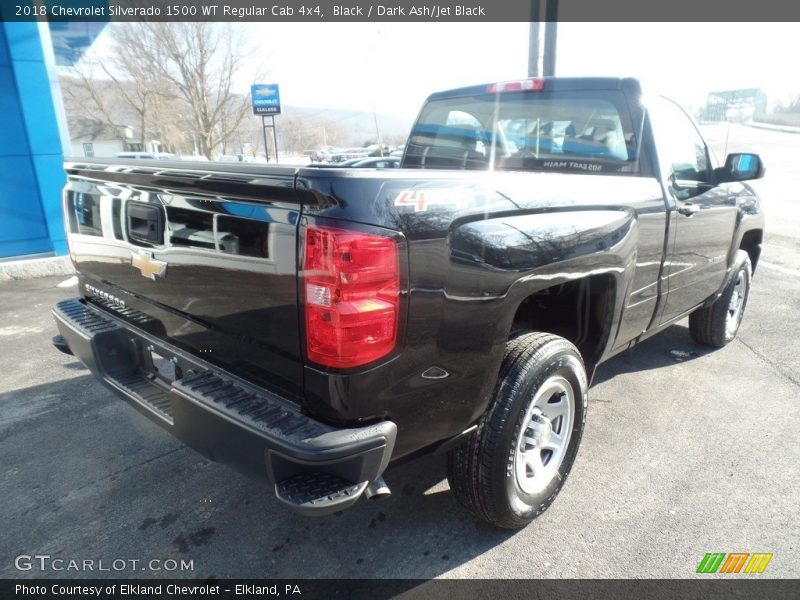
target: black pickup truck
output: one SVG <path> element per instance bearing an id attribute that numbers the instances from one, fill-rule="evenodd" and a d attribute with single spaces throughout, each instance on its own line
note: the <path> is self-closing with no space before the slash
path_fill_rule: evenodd
<path id="1" fill-rule="evenodd" d="M 448 479 L 454 495 L 478 517 L 503 528 L 521 528 L 547 508 L 562 487 L 576 457 L 585 422 L 589 384 L 599 363 L 686 317 L 696 342 L 721 348 L 736 336 L 760 253 L 764 224 L 759 198 L 745 182 L 765 173 L 757 154 L 732 154 L 720 167 L 690 118 L 674 102 L 657 96 L 645 102 L 637 80 L 613 78 L 545 78 L 496 83 L 436 93 L 426 101 L 411 132 L 400 169 L 390 171 L 202 163 L 84 159 L 68 161 L 64 203 L 71 257 L 79 274 L 80 297 L 60 302 L 54 309 L 60 349 L 75 354 L 110 389 L 191 447 L 271 484 L 279 501 L 304 514 L 323 515 L 390 492 L 382 476 L 389 464 L 433 451 L 448 452 Z"/>

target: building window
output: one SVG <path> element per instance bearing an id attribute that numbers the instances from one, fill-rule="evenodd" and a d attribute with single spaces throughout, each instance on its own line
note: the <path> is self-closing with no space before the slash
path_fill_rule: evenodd
<path id="1" fill-rule="evenodd" d="M 85 157 L 94 157 L 94 152 L 93 143 L 83 143 L 83 149 Z"/>

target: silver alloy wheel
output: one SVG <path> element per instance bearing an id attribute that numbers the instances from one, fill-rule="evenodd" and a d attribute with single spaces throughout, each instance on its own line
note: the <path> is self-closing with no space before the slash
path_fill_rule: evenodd
<path id="1" fill-rule="evenodd" d="M 575 414 L 575 393 L 570 382 L 559 374 L 546 380 L 536 393 L 526 409 L 522 429 L 516 443 L 516 450 L 514 460 L 514 469 L 517 485 L 521 491 L 527 494 L 536 494 L 545 489 L 552 480 L 564 459 L 572 431 Z"/>
<path id="2" fill-rule="evenodd" d="M 727 312 L 726 321 L 726 337 L 731 338 L 736 332 L 743 315 L 743 310 L 742 310 L 747 293 L 747 284 L 744 271 L 740 270 L 736 279 Z"/>

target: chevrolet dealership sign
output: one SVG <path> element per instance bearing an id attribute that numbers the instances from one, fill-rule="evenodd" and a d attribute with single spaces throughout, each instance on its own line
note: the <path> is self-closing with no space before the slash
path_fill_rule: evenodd
<path id="1" fill-rule="evenodd" d="M 251 92 L 253 112 L 256 115 L 276 115 L 281 113 L 279 89 L 278 84 L 253 84 L 251 87 Z"/>

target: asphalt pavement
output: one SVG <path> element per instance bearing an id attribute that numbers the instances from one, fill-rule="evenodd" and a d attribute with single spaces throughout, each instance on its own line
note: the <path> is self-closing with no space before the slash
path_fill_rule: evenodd
<path id="1" fill-rule="evenodd" d="M 519 532 L 502 532 L 476 521 L 458 507 L 447 486 L 442 457 L 419 459 L 386 474 L 394 495 L 383 501 L 360 500 L 353 508 L 331 517 L 312 519 L 291 515 L 278 504 L 269 488 L 195 454 L 98 384 L 78 361 L 49 347 L 55 329 L 49 309 L 59 299 L 77 295 L 76 287 L 56 287 L 65 277 L 0 283 L 0 348 L 4 366 L 0 379 L 0 523 L 0 577 L 83 576 L 317 578 L 493 578 L 568 577 L 691 578 L 706 552 L 768 552 L 774 555 L 763 577 L 800 576 L 800 409 L 800 169 L 797 165 L 800 135 L 718 125 L 707 132 L 714 147 L 750 148 L 763 154 L 769 176 L 758 184 L 768 214 L 767 237 L 739 338 L 722 350 L 710 351 L 692 342 L 685 321 L 601 366 L 591 391 L 586 432 L 570 479 L 554 505 L 532 525 Z M 125 569 L 109 572 L 89 571 L 19 570 L 18 556 L 47 555 L 67 561 L 127 561 Z M 170 560 L 191 562 L 191 569 L 165 572 Z"/>

